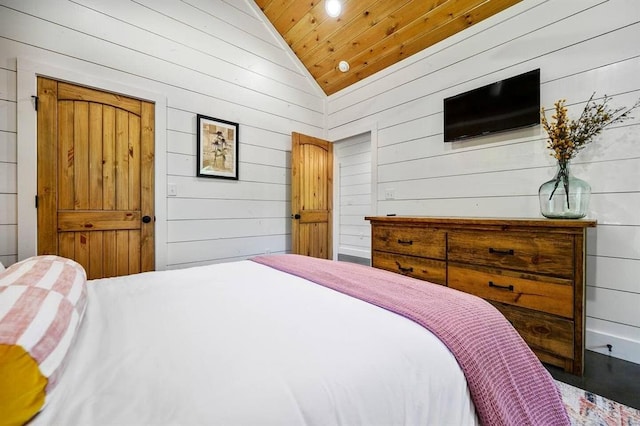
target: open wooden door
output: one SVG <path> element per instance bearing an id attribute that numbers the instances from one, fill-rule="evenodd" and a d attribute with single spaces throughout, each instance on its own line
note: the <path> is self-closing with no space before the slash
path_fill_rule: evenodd
<path id="1" fill-rule="evenodd" d="M 314 257 L 332 259 L 332 225 L 333 203 L 333 146 L 330 142 L 293 132 L 292 138 L 292 252 Z"/>
<path id="2" fill-rule="evenodd" d="M 76 260 L 86 269 L 89 279 L 130 274 L 154 269 L 154 107 L 151 103 L 38 77 L 38 254 L 55 254 Z"/>

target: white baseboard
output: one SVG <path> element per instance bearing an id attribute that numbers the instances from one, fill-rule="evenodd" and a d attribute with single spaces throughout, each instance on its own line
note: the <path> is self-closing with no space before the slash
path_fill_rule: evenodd
<path id="1" fill-rule="evenodd" d="M 623 338 L 616 336 L 592 330 L 587 329 L 585 334 L 586 349 L 635 363 L 640 364 L 640 342 Z M 607 345 L 611 345 L 611 352 L 607 346 Z"/>
<path id="2" fill-rule="evenodd" d="M 349 247 L 339 247 L 338 250 L 338 254 L 343 254 L 351 256 L 360 257 L 366 259 L 370 259 L 371 257 L 371 253 L 369 249 L 363 250 L 365 249 L 361 249 Z"/>

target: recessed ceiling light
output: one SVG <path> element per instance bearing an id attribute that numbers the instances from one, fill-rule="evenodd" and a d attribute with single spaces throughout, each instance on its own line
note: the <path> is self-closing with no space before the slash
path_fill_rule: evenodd
<path id="1" fill-rule="evenodd" d="M 338 17 L 341 13 L 342 9 L 342 5 L 340 0 L 325 0 L 325 9 L 327 13 L 330 17 Z"/>
<path id="2" fill-rule="evenodd" d="M 338 65 L 338 69 L 342 72 L 345 73 L 350 70 L 350 66 L 348 62 L 343 60 L 344 61 L 340 61 Z"/>

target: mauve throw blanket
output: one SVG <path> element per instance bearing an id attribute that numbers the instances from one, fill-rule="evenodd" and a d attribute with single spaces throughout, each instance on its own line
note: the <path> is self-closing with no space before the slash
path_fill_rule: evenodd
<path id="1" fill-rule="evenodd" d="M 300 277 L 391 311 L 414 321 L 428 329 L 442 341 L 454 355 L 465 375 L 479 419 L 485 425 L 570 425 L 569 420 L 558 390 L 550 375 L 512 326 L 492 305 L 477 297 L 445 287 L 362 265 L 314 258 L 297 255 L 271 255 L 254 257 L 254 261 Z"/>

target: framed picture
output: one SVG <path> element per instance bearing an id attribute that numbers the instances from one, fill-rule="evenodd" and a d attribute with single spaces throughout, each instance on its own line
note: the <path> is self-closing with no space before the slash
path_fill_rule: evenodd
<path id="1" fill-rule="evenodd" d="M 197 114 L 197 176 L 202 177 L 231 179 L 238 180 L 238 124 L 228 121 L 205 116 Z"/>

